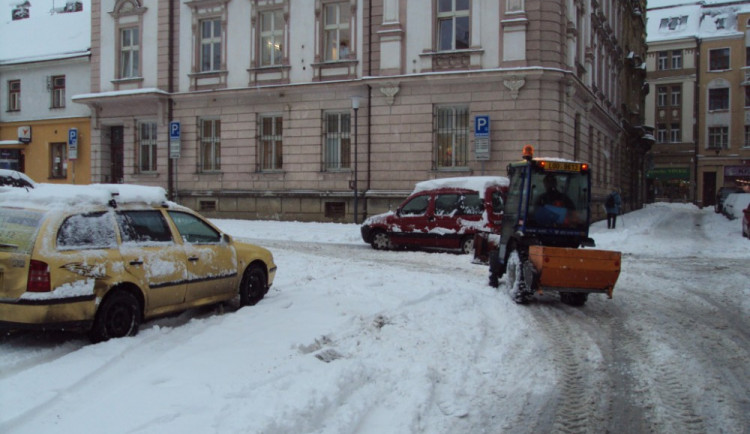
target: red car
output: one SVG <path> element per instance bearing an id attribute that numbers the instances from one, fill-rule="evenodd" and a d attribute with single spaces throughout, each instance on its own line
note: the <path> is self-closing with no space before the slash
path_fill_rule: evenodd
<path id="1" fill-rule="evenodd" d="M 742 232 L 744 237 L 750 238 L 750 204 L 748 204 L 747 209 L 746 207 L 743 211 L 742 226 Z"/>
<path id="2" fill-rule="evenodd" d="M 498 233 L 501 224 L 505 197 L 509 184 L 508 177 L 461 177 L 432 180 L 418 183 L 414 191 L 395 211 L 369 217 L 361 226 L 362 239 L 376 249 L 388 249 L 407 246 L 426 248 L 459 249 L 464 253 L 472 252 L 474 245 L 474 234 L 480 231 Z"/>

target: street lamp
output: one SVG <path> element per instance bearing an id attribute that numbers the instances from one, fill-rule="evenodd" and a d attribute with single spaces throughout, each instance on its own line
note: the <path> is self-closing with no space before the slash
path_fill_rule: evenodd
<path id="1" fill-rule="evenodd" d="M 354 223 L 358 224 L 358 121 L 358 111 L 360 104 L 360 98 L 354 95 L 351 99 L 354 112 L 354 198 L 353 196 L 354 204 Z"/>

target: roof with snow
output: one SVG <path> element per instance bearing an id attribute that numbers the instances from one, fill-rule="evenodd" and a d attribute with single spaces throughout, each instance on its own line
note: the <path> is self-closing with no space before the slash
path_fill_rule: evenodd
<path id="1" fill-rule="evenodd" d="M 446 188 L 466 189 L 481 192 L 492 186 L 509 186 L 509 178 L 500 176 L 471 176 L 467 177 L 457 177 L 436 179 L 424 181 L 417 183 L 412 194 L 427 190 Z"/>
<path id="2" fill-rule="evenodd" d="M 152 205 L 159 205 L 167 202 L 166 191 L 161 187 L 144 186 L 128 184 L 102 184 L 80 185 L 37 183 L 35 189 L 15 189 L 7 191 L 0 191 L 0 205 L 13 205 L 21 203 L 25 205 L 32 205 L 44 209 L 67 208 L 85 205 L 107 205 L 113 198 L 118 204 L 131 203 L 144 203 Z"/>
<path id="3" fill-rule="evenodd" d="M 648 4 L 647 17 L 647 43 L 676 40 L 686 38 L 710 39 L 708 38 L 733 36 L 741 34 L 738 30 L 737 15 L 741 13 L 750 13 L 750 2 L 733 0 L 702 0 L 698 1 L 682 0 L 650 0 Z"/>
<path id="4" fill-rule="evenodd" d="M 61 59 L 88 55 L 91 47 L 91 0 L 0 0 L 0 58 L 0 65 L 4 65 L 40 61 Z"/>

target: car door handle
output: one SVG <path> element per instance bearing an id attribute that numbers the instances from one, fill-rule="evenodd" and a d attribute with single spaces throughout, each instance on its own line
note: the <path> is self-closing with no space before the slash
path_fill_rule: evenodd
<path id="1" fill-rule="evenodd" d="M 137 260 L 130 261 L 129 265 L 143 265 L 143 261 L 138 260 Z"/>
<path id="2" fill-rule="evenodd" d="M 188 258 L 188 261 L 195 262 L 199 260 L 199 257 L 195 256 L 192 256 Z"/>

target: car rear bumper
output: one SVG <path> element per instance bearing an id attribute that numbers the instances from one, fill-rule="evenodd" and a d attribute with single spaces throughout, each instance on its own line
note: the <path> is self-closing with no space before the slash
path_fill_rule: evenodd
<path id="1" fill-rule="evenodd" d="M 95 316 L 96 308 L 96 299 L 94 295 L 80 297 L 47 299 L 32 299 L 0 300 L 0 328 L 7 329 L 23 328 L 44 329 L 80 328 L 92 324 Z"/>

